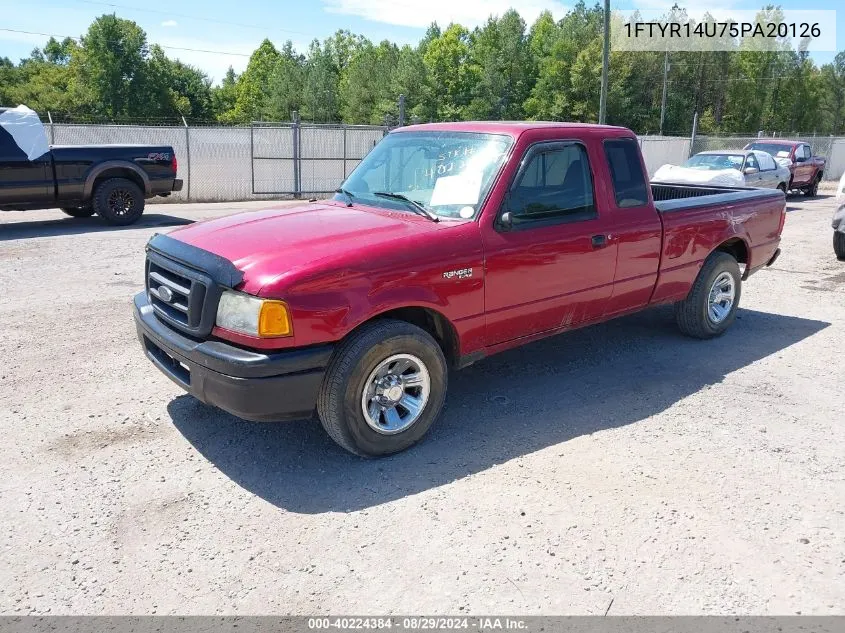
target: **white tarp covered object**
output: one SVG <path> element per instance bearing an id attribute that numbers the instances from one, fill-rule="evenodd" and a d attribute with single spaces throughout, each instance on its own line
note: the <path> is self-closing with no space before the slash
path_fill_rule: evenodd
<path id="1" fill-rule="evenodd" d="M 33 161 L 47 153 L 50 149 L 45 129 L 36 112 L 22 104 L 15 108 L 10 108 L 0 114 L 0 127 L 10 135 L 18 146 L 26 155 L 29 161 Z"/>
<path id="2" fill-rule="evenodd" d="M 737 169 L 711 170 L 705 170 L 667 164 L 659 168 L 652 179 L 652 182 L 682 183 L 706 185 L 745 186 L 744 174 Z"/>
<path id="3" fill-rule="evenodd" d="M 710 185 L 736 187 L 745 187 L 750 185 L 741 169 L 745 161 L 743 153 L 733 154 L 727 152 L 723 154 L 716 152 L 704 152 L 695 155 L 684 165 L 664 165 L 655 172 L 652 182 L 681 183 L 697 185 Z M 752 149 L 751 153 L 755 157 L 761 169 L 768 171 L 774 169 L 777 173 L 778 181 L 785 182 L 789 181 L 789 159 L 775 158 L 764 152 Z M 706 164 L 701 159 L 712 158 L 731 166 L 721 169 L 713 169 L 711 164 Z"/>

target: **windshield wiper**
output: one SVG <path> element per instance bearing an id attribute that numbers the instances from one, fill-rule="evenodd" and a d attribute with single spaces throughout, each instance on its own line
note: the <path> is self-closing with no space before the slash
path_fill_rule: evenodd
<path id="1" fill-rule="evenodd" d="M 346 189 L 341 187 L 335 190 L 335 193 L 341 193 L 347 197 L 347 207 L 353 206 L 353 202 L 354 196 Z"/>
<path id="2" fill-rule="evenodd" d="M 373 192 L 373 195 L 380 197 L 398 200 L 406 203 L 410 209 L 419 215 L 422 215 L 435 222 L 439 222 L 440 218 L 431 211 L 418 202 L 409 198 L 402 194 L 390 192 Z"/>

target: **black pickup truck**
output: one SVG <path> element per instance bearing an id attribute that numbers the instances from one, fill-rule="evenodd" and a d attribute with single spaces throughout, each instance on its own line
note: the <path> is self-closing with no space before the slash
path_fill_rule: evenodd
<path id="1" fill-rule="evenodd" d="M 43 125 L 35 112 L 23 106 L 16 108 L 0 108 L 0 210 L 25 210 L 57 207 L 72 217 L 89 217 L 96 213 L 112 225 L 128 225 L 138 220 L 143 212 L 146 198 L 165 196 L 182 189 L 182 181 L 177 178 L 177 160 L 172 146 L 109 145 L 49 146 Z"/>

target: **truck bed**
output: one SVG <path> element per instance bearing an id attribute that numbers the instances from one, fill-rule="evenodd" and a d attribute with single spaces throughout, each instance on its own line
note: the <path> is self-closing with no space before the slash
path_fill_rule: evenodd
<path id="1" fill-rule="evenodd" d="M 656 209 L 663 213 L 714 205 L 723 205 L 747 202 L 753 200 L 777 199 L 783 197 L 783 193 L 777 189 L 766 189 L 752 188 L 660 183 L 651 183 L 651 188 Z"/>
<path id="2" fill-rule="evenodd" d="M 745 265 L 746 275 L 766 265 L 775 254 L 785 215 L 785 199 L 782 191 L 775 189 L 740 188 L 653 183 L 652 190 L 656 208 L 663 224 L 663 242 L 660 261 L 660 273 L 652 299 L 653 303 L 676 301 L 685 297 L 713 244 L 731 243 L 738 261 Z"/>

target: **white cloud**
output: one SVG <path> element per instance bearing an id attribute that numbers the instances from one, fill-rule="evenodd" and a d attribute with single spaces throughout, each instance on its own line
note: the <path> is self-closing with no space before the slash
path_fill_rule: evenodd
<path id="1" fill-rule="evenodd" d="M 473 27 L 484 23 L 490 15 L 500 15 L 513 7 L 530 25 L 545 10 L 550 10 L 556 19 L 563 17 L 569 7 L 556 0 L 519 0 L 515 7 L 512 0 L 427 0 L 423 2 L 416 0 L 324 0 L 325 10 L 331 13 L 353 15 L 374 21 L 403 26 L 423 28 L 435 21 L 444 27 L 451 22 L 459 23 L 468 27 Z"/>
<path id="2" fill-rule="evenodd" d="M 161 24 L 162 27 L 174 27 L 178 26 L 178 23 L 174 20 L 170 19 L 163 22 Z"/>

